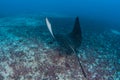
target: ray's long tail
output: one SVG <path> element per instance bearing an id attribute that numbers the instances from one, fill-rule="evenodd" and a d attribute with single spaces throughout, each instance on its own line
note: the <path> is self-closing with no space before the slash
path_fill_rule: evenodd
<path id="1" fill-rule="evenodd" d="M 78 55 L 76 54 L 77 59 L 79 63 L 79 65 L 84 76 L 86 80 L 88 80 L 87 77 L 87 75 L 84 69 L 81 61 Z"/>
<path id="2" fill-rule="evenodd" d="M 87 75 L 83 67 L 82 62 L 79 57 L 77 53 L 77 49 L 76 51 L 71 45 L 69 45 L 70 47 L 73 51 L 76 56 L 79 63 L 79 65 L 83 74 L 83 75 L 85 78 L 85 80 L 89 80 L 87 78 Z"/>

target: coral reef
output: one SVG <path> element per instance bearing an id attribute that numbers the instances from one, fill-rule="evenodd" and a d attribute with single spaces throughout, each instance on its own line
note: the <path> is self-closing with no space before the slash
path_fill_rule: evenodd
<path id="1" fill-rule="evenodd" d="M 44 17 L 40 16 L 23 16 L 19 17 L 11 17 L 1 18 L 0 21 L 0 80 L 85 80 L 80 67 L 77 59 L 75 55 L 68 55 L 60 55 L 61 51 L 62 52 L 58 45 L 54 41 L 47 30 L 46 26 L 44 22 Z M 120 78 L 120 45 L 120 37 L 108 31 L 103 31 L 105 32 L 97 33 L 91 32 L 83 33 L 83 41 L 78 53 L 80 57 L 80 59 L 84 67 L 84 69 L 87 75 L 87 79 L 90 80 L 119 80 Z M 63 30 L 63 27 L 62 29 L 59 30 Z"/>

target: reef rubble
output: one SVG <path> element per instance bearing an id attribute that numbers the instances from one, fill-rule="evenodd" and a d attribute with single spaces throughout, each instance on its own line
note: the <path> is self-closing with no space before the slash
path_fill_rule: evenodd
<path id="1" fill-rule="evenodd" d="M 44 20 L 46 18 L 39 16 L 23 16 L 19 17 L 9 17 L 1 18 L 0 21 L 0 80 L 85 80 L 83 75 L 79 66 L 79 64 L 75 55 L 60 55 L 61 51 L 56 43 L 51 37 L 49 33 L 46 28 L 46 26 Z M 82 61 L 88 80 L 119 80 L 120 78 L 120 37 L 119 37 L 108 31 L 105 31 L 101 33 L 97 33 L 91 32 L 87 31 L 89 32 L 83 33 L 83 41 L 81 46 L 79 50 L 80 60 Z"/>

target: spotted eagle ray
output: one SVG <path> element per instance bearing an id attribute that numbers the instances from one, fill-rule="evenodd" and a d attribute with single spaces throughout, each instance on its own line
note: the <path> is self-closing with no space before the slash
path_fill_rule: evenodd
<path id="1" fill-rule="evenodd" d="M 71 55 L 73 52 L 75 54 L 79 62 L 79 64 L 81 68 L 83 74 L 86 79 L 87 79 L 87 76 L 84 69 L 82 65 L 82 62 L 80 61 L 80 57 L 79 57 L 77 52 L 79 47 L 80 47 L 82 40 L 82 35 L 80 25 L 79 19 L 80 18 L 76 17 L 74 26 L 72 32 L 70 32 L 70 33 L 65 35 L 61 34 L 56 34 L 52 31 L 52 27 L 50 21 L 49 21 L 47 17 L 46 19 L 46 24 L 50 33 L 54 39 L 55 39 L 62 49 L 62 50 L 66 52 L 66 54 Z"/>

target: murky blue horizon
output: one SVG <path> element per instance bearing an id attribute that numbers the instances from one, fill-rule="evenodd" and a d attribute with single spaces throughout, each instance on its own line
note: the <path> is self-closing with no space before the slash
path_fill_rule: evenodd
<path id="1" fill-rule="evenodd" d="M 120 22 L 119 24 L 120 18 L 120 9 L 119 11 L 120 5 L 119 6 L 120 2 L 119 0 L 87 0 L 73 0 L 75 1 L 69 0 L 62 0 L 58 1 L 54 0 L 1 0 L 0 3 L 0 14 L 1 18 L 3 16 L 17 15 L 26 14 L 39 14 L 43 13 L 52 14 L 57 14 L 69 16 L 79 16 L 83 18 L 88 22 L 92 20 L 94 21 L 92 22 L 97 22 L 98 24 L 96 25 L 102 24 L 106 24 L 102 26 L 105 27 L 114 28 L 120 30 Z M 96 26 L 95 24 L 94 28 Z M 92 26 L 94 25 L 89 25 Z"/>

